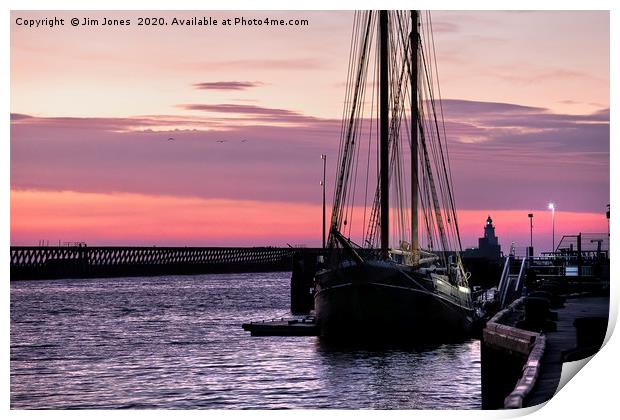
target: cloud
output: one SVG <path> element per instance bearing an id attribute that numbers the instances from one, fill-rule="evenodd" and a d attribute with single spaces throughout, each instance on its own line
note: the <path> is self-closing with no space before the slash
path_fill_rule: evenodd
<path id="1" fill-rule="evenodd" d="M 253 82 L 231 81 L 222 81 L 220 82 L 208 82 L 196 83 L 192 85 L 197 89 L 204 90 L 245 90 L 249 88 L 258 87 L 264 84 L 260 82 Z"/>
<path id="2" fill-rule="evenodd" d="M 257 122 L 285 123 L 289 123 L 297 124 L 301 123 L 330 122 L 328 121 L 336 122 L 336 120 L 322 119 L 315 117 L 303 115 L 300 112 L 284 109 L 263 107 L 255 105 L 231 104 L 182 104 L 177 106 L 185 110 L 196 111 L 201 111 L 220 114 L 233 114 L 241 116 L 245 119 L 250 119 Z"/>
<path id="3" fill-rule="evenodd" d="M 29 115 L 12 113 L 11 116 L 11 124 L 15 127 L 24 126 L 31 127 L 44 127 L 50 129 L 60 129 L 74 131 L 78 130 L 120 132 L 127 131 L 145 130 L 175 128 L 190 128 L 200 127 L 204 129 L 205 127 L 216 128 L 220 127 L 224 123 L 215 119 L 178 116 L 164 115 L 124 117 L 38 117 Z"/>
<path id="4" fill-rule="evenodd" d="M 507 103 L 491 102 L 473 101 L 453 99 L 443 99 L 442 105 L 446 111 L 455 116 L 469 116 L 482 115 L 486 116 L 491 115 L 512 113 L 517 112 L 521 114 L 526 113 L 538 113 L 547 111 L 543 108 L 533 107 Z"/>
<path id="5" fill-rule="evenodd" d="M 12 121 L 16 121 L 25 119 L 32 118 L 30 115 L 15 113 L 11 113 L 10 116 L 10 120 Z"/>
<path id="6" fill-rule="evenodd" d="M 609 109 L 605 108 L 590 114 L 578 115 L 552 113 L 548 109 L 503 103 L 455 100 L 444 100 L 442 104 L 445 118 L 450 129 L 448 133 L 459 141 L 467 143 L 488 143 L 486 147 L 493 148 L 504 147 L 510 150 L 516 146 L 528 146 L 540 152 L 543 147 L 549 153 L 561 153 L 566 151 L 567 142 L 571 141 L 570 150 L 575 152 L 596 151 L 609 151 Z M 583 136 L 581 141 L 574 135 Z"/>
<path id="7" fill-rule="evenodd" d="M 557 102 L 565 105 L 588 105 L 588 106 L 602 109 L 605 108 L 605 105 L 600 103 L 594 102 L 583 102 L 571 100 L 561 100 Z"/>
<path id="8" fill-rule="evenodd" d="M 575 115 L 553 113 L 547 109 L 510 104 L 469 101 L 445 100 L 443 106 L 453 171 L 458 205 L 462 208 L 536 208 L 540 204 L 552 199 L 563 203 L 565 209 L 586 209 L 590 211 L 600 211 L 609 200 L 609 156 L 610 138 L 608 109 L 602 109 L 591 114 Z"/>
<path id="9" fill-rule="evenodd" d="M 68 189 L 83 192 L 125 192 L 211 198 L 247 199 L 268 201 L 283 200 L 294 202 L 311 201 L 316 184 L 320 153 L 327 153 L 335 157 L 337 152 L 340 122 L 309 117 L 301 124 L 283 126 L 279 124 L 259 125 L 252 121 L 240 123 L 234 118 L 213 130 L 211 125 L 203 124 L 200 129 L 164 129 L 157 125 L 138 125 L 144 122 L 160 121 L 164 124 L 176 122 L 166 116 L 161 117 L 114 119 L 70 118 L 31 118 L 12 122 L 11 128 L 11 182 L 13 187 L 58 191 Z M 304 118 L 284 112 L 282 118 Z M 316 163 L 309 156 L 317 156 Z M 171 136 L 175 141 L 167 141 Z"/>
<path id="10" fill-rule="evenodd" d="M 320 154 L 328 154 L 328 197 L 336 172 L 341 124 L 340 120 L 312 117 L 292 110 L 244 104 L 185 104 L 182 109 L 204 112 L 204 116 L 179 116 L 159 115 L 122 118 L 43 118 L 14 113 L 11 123 L 11 188 L 61 191 L 68 189 L 83 192 L 121 192 L 192 197 L 271 201 L 312 202 L 319 199 Z M 506 103 L 446 100 L 443 104 L 449 150 L 458 208 L 466 209 L 499 209 L 532 208 L 551 199 L 561 203 L 564 210 L 596 212 L 609 201 L 609 109 L 602 109 L 592 114 L 578 115 L 557 114 L 546 109 Z M 366 156 L 366 141 L 358 143 L 364 148 L 359 155 Z M 355 197 L 365 197 L 362 190 Z M 175 142 L 166 141 L 171 136 Z"/>
<path id="11" fill-rule="evenodd" d="M 460 31 L 459 25 L 453 22 L 443 21 L 434 21 L 436 22 L 432 22 L 432 28 L 434 33 L 456 33 Z"/>
<path id="12" fill-rule="evenodd" d="M 563 79 L 576 80 L 589 80 L 599 82 L 604 82 L 604 81 L 587 73 L 563 69 L 538 69 L 540 70 L 529 69 L 527 72 L 523 71 L 517 71 L 516 73 L 514 68 L 497 66 L 497 67 L 489 69 L 489 74 L 500 79 L 506 80 L 510 82 L 524 85 L 535 84 Z"/>
<path id="13" fill-rule="evenodd" d="M 236 126 L 268 123 L 274 125 L 305 125 L 309 124 L 326 125 L 332 125 L 339 124 L 339 120 L 319 118 L 305 115 L 295 111 L 283 109 L 261 107 L 254 105 L 232 104 L 217 104 L 213 105 L 199 104 L 185 104 L 177 107 L 188 110 L 209 112 L 221 115 L 201 116 L 163 115 L 152 115 L 125 117 L 40 117 L 23 114 L 12 113 L 10 117 L 12 126 L 42 127 L 71 130 L 69 131 L 90 130 L 115 132 L 138 131 L 195 130 L 228 130 Z"/>
<path id="14" fill-rule="evenodd" d="M 206 111 L 220 113 L 229 113 L 242 114 L 259 115 L 282 116 L 301 115 L 300 113 L 293 111 L 283 109 L 267 108 L 254 105 L 223 104 L 183 104 L 178 106 L 186 110 L 193 110 Z"/>
<path id="15" fill-rule="evenodd" d="M 298 58 L 294 59 L 245 59 L 239 60 L 217 61 L 202 62 L 194 64 L 195 67 L 204 70 L 231 70 L 240 69 L 244 70 L 251 69 L 282 70 L 303 70 L 324 68 L 324 64 L 320 60 L 311 58 Z"/>

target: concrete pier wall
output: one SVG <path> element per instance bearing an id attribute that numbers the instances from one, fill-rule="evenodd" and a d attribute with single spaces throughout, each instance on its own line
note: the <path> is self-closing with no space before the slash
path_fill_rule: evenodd
<path id="1" fill-rule="evenodd" d="M 483 331 L 481 352 L 482 405 L 484 409 L 518 408 L 523 406 L 524 399 L 534 386 L 540 369 L 540 360 L 544 352 L 545 341 L 542 335 L 511 326 L 520 314 L 525 299 L 520 298 L 504 310 L 499 312 L 488 322 Z"/>

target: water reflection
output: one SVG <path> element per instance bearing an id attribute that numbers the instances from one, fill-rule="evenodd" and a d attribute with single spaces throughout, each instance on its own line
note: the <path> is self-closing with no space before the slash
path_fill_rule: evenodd
<path id="1" fill-rule="evenodd" d="M 250 337 L 239 325 L 250 319 L 264 319 L 288 312 L 289 273 L 272 273 L 53 281 L 11 282 L 11 408 L 377 408 L 480 408 L 479 342 L 421 347 L 351 347 L 335 346 L 313 337 Z"/>
<path id="2" fill-rule="evenodd" d="M 317 351 L 328 394 L 354 395 L 361 403 L 355 403 L 353 399 L 348 399 L 344 406 L 353 403 L 355 408 L 373 408 L 382 409 L 395 408 L 406 409 L 471 408 L 477 404 L 480 391 L 479 383 L 471 380 L 479 369 L 479 341 L 470 341 L 466 343 L 415 347 L 405 345 L 382 348 L 378 345 L 355 347 L 335 345 L 318 340 Z"/>

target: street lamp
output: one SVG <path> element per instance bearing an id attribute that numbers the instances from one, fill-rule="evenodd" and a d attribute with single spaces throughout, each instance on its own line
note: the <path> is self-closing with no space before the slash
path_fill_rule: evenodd
<path id="1" fill-rule="evenodd" d="M 606 217 L 608 221 L 608 238 L 610 235 L 610 205 L 609 203 L 606 207 Z"/>
<path id="2" fill-rule="evenodd" d="M 323 177 L 321 182 L 322 190 L 322 242 L 322 246 L 325 250 L 326 244 L 326 231 L 325 226 L 326 222 L 325 195 L 325 188 L 326 166 L 326 161 L 327 157 L 325 154 L 321 154 L 321 159 L 323 162 Z"/>
<path id="3" fill-rule="evenodd" d="M 552 211 L 552 252 L 555 252 L 555 247 L 554 230 L 555 232 L 554 223 L 555 207 L 554 203 L 549 203 L 548 208 L 549 209 Z"/>
<path id="4" fill-rule="evenodd" d="M 529 257 L 533 257 L 533 214 L 529 212 L 528 217 L 530 220 L 530 240 Z"/>

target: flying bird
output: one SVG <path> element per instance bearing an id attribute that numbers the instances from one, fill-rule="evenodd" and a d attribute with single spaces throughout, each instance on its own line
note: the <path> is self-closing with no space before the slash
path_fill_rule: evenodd
<path id="1" fill-rule="evenodd" d="M 217 143 L 224 143 L 227 141 L 225 140 L 217 140 Z"/>

